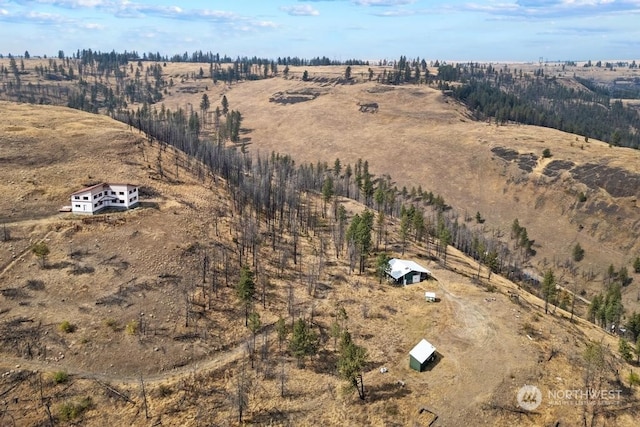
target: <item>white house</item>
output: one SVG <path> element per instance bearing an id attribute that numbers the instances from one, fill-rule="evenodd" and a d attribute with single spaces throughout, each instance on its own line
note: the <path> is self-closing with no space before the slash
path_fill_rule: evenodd
<path id="1" fill-rule="evenodd" d="M 100 183 L 80 190 L 71 194 L 71 202 L 72 212 L 79 214 L 94 214 L 106 208 L 129 209 L 139 205 L 139 193 L 138 186 L 130 184 Z"/>
<path id="2" fill-rule="evenodd" d="M 407 260 L 403 260 L 394 258 L 389 261 L 389 267 L 387 271 L 388 275 L 394 280 L 396 284 L 401 284 L 406 285 L 420 282 L 427 279 L 430 274 L 430 271 L 413 261 Z"/>

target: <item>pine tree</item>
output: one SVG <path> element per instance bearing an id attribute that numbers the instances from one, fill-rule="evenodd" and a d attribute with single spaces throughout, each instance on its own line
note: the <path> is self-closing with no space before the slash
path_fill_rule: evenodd
<path id="1" fill-rule="evenodd" d="M 348 381 L 351 387 L 355 387 L 358 391 L 360 399 L 365 400 L 364 387 L 361 373 L 367 362 L 367 350 L 353 343 L 350 333 L 346 330 L 342 335 L 340 345 L 340 356 L 338 360 L 338 370 L 340 377 Z"/>
<path id="2" fill-rule="evenodd" d="M 635 352 L 635 350 L 627 340 L 623 338 L 620 338 L 619 343 L 619 352 L 623 359 L 627 362 L 631 362 L 633 359 L 633 352 Z"/>
<path id="3" fill-rule="evenodd" d="M 389 265 L 390 257 L 386 252 L 382 252 L 377 255 L 376 261 L 376 268 L 379 278 L 379 283 L 383 283 L 381 282 L 389 270 Z"/>
<path id="4" fill-rule="evenodd" d="M 245 326 L 248 326 L 249 308 L 250 308 L 255 291 L 255 284 L 253 274 L 247 266 L 243 266 L 241 272 L 240 279 L 237 285 L 236 289 L 238 298 L 245 307 Z"/>
<path id="5" fill-rule="evenodd" d="M 289 348 L 293 356 L 296 357 L 299 367 L 302 367 L 302 361 L 305 356 L 310 356 L 316 354 L 318 349 L 318 338 L 316 334 L 308 325 L 304 319 L 298 319 L 294 324 L 292 335 L 291 339 L 289 343 Z"/>
<path id="6" fill-rule="evenodd" d="M 223 115 L 227 115 L 229 111 L 229 104 L 225 94 L 223 96 L 221 102 L 222 109 L 222 113 Z"/>
<path id="7" fill-rule="evenodd" d="M 555 296 L 557 291 L 556 285 L 556 281 L 552 270 L 550 269 L 545 272 L 543 280 L 542 287 L 542 291 L 545 303 L 545 314 L 548 313 L 548 305 L 550 301 L 554 301 Z"/>
<path id="8" fill-rule="evenodd" d="M 585 250 L 584 252 L 584 250 L 579 243 L 576 243 L 576 244 L 573 249 L 572 256 L 573 254 L 573 259 L 575 262 L 579 262 L 584 259 Z"/>
<path id="9" fill-rule="evenodd" d="M 50 252 L 50 250 L 47 244 L 43 242 L 39 242 L 39 243 L 34 244 L 32 248 L 32 251 L 38 258 L 41 266 L 43 269 L 46 265 L 46 259 Z"/>

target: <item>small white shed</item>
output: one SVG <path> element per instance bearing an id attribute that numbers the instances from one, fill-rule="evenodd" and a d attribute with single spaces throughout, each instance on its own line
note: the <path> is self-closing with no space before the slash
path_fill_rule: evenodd
<path id="1" fill-rule="evenodd" d="M 436 302 L 437 300 L 436 293 L 434 292 L 425 292 L 425 297 L 426 301 L 431 302 Z"/>
<path id="2" fill-rule="evenodd" d="M 420 372 L 424 371 L 429 362 L 435 359 L 436 349 L 434 346 L 425 339 L 423 339 L 409 352 L 410 358 L 410 368 Z"/>

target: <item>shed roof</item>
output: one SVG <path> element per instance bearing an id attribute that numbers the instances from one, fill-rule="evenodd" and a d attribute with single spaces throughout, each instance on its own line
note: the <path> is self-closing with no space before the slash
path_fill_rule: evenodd
<path id="1" fill-rule="evenodd" d="M 434 346 L 425 339 L 423 339 L 410 351 L 410 355 L 417 360 L 421 364 L 430 358 L 436 350 Z"/>
<path id="2" fill-rule="evenodd" d="M 412 271 L 423 273 L 430 274 L 430 271 L 413 261 L 407 260 L 403 260 L 394 258 L 389 261 L 389 274 L 396 280 L 400 278 L 406 274 Z"/>

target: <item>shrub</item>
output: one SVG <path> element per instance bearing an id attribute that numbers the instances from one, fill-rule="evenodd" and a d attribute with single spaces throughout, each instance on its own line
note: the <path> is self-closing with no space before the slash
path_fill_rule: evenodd
<path id="1" fill-rule="evenodd" d="M 576 243 L 576 244 L 573 249 L 572 254 L 573 259 L 575 262 L 579 262 L 583 260 L 584 258 L 585 252 L 584 250 L 579 243 Z"/>
<path id="2" fill-rule="evenodd" d="M 75 332 L 76 328 L 76 326 L 65 320 L 59 325 L 58 329 L 62 332 L 67 333 L 71 333 Z"/>
<path id="3" fill-rule="evenodd" d="M 45 285 L 43 281 L 39 280 L 29 279 L 28 281 L 27 279 L 26 287 L 31 290 L 36 290 L 36 291 L 45 289 Z"/>
<path id="4" fill-rule="evenodd" d="M 65 421 L 70 421 L 78 418 L 84 414 L 85 412 L 93 407 L 93 401 L 91 397 L 86 397 L 77 402 L 68 402 L 63 404 L 58 407 L 57 416 L 60 420 Z"/>
<path id="5" fill-rule="evenodd" d="M 551 152 L 549 148 L 545 148 L 542 153 L 542 157 L 545 158 L 550 158 L 552 156 Z"/>
<path id="6" fill-rule="evenodd" d="M 628 378 L 630 385 L 631 386 L 639 385 L 640 383 L 640 376 L 636 373 L 632 371 L 630 371 Z"/>
<path id="7" fill-rule="evenodd" d="M 170 386 L 165 384 L 161 384 L 157 389 L 157 393 L 158 397 L 162 398 L 167 397 L 173 394 L 173 390 Z"/>
<path id="8" fill-rule="evenodd" d="M 104 320 L 104 325 L 109 328 L 113 330 L 114 332 L 118 330 L 118 324 L 116 320 L 112 318 L 109 318 Z"/>
<path id="9" fill-rule="evenodd" d="M 139 326 L 137 321 L 135 320 L 130 320 L 132 321 L 128 322 L 125 328 L 126 333 L 129 335 L 134 335 L 138 332 L 138 328 Z"/>
<path id="10" fill-rule="evenodd" d="M 585 202 L 587 199 L 587 197 L 584 192 L 580 192 L 578 196 L 578 201 L 581 203 Z"/>
<path id="11" fill-rule="evenodd" d="M 53 373 L 53 382 L 57 384 L 59 384 L 66 383 L 69 379 L 69 377 L 66 371 L 58 371 Z"/>
<path id="12" fill-rule="evenodd" d="M 535 333 L 535 328 L 531 324 L 527 322 L 528 323 L 524 323 L 522 327 L 524 333 L 530 335 L 534 335 Z"/>

